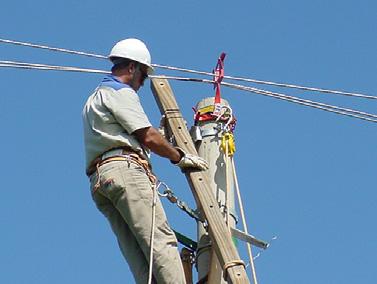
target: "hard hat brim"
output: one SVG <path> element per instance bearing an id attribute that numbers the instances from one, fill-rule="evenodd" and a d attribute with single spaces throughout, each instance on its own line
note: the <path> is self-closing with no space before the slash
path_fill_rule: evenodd
<path id="1" fill-rule="evenodd" d="M 118 57 L 120 58 L 124 58 L 135 61 L 141 64 L 142 64 L 147 67 L 147 73 L 148 75 L 152 75 L 154 72 L 155 71 L 153 66 L 148 64 L 143 63 L 145 62 L 140 62 L 134 59 L 135 58 L 127 57 L 127 58 L 125 57 L 113 55 L 109 55 L 108 58 L 108 60 L 114 64 L 113 60 L 111 59 L 114 58 Z"/>

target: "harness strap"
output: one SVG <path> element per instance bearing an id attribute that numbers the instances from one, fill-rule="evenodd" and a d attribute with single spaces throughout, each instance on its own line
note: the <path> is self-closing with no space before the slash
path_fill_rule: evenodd
<path id="1" fill-rule="evenodd" d="M 150 168 L 149 163 L 145 160 L 141 158 L 136 154 L 128 154 L 130 155 L 115 156 L 107 158 L 99 162 L 95 165 L 96 170 L 95 171 L 97 174 L 97 181 L 93 189 L 93 194 L 100 186 L 100 182 L 101 184 L 100 178 L 99 167 L 106 164 L 110 162 L 119 161 L 127 161 L 134 164 L 141 166 L 144 170 L 146 174 L 151 182 L 153 186 L 156 184 L 157 178 L 153 173 Z M 91 173 L 92 174 L 95 172 Z"/>
<path id="2" fill-rule="evenodd" d="M 226 55 L 223 51 L 218 59 L 217 64 L 214 70 L 214 75 L 215 73 L 214 79 L 215 83 L 214 84 L 215 91 L 214 108 L 213 114 L 216 116 L 220 116 L 221 114 L 221 95 L 220 88 L 222 79 L 223 81 L 224 75 L 224 60 Z"/>

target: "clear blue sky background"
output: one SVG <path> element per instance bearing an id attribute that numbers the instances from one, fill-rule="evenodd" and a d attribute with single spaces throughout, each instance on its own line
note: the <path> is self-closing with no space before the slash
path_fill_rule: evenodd
<path id="1" fill-rule="evenodd" d="M 107 54 L 114 43 L 122 38 L 135 37 L 143 39 L 149 46 L 155 63 L 211 71 L 220 52 L 227 51 L 226 74 L 260 79 L 361 92 L 377 96 L 376 78 L 377 70 L 377 3 L 371 0 L 291 1 L 184 1 L 178 5 L 176 1 L 33 1 L 4 1 L 0 19 L 1 37 L 103 54 Z M 375 257 L 377 253 L 376 204 L 376 124 L 370 123 L 248 93 L 223 88 L 223 97 L 229 100 L 238 118 L 236 163 L 251 232 L 264 240 L 279 237 L 255 262 L 260 284 L 377 283 Z M 96 209 L 90 197 L 87 178 L 84 173 L 84 153 L 81 118 L 81 109 L 86 99 L 101 79 L 102 75 L 6 69 L 0 69 L 1 85 L 0 105 L 2 161 L 0 165 L 1 180 L 0 223 L 0 283 L 14 284 L 81 283 L 134 283 L 106 221 Z M 1 44 L 0 59 L 107 69 L 111 66 L 106 61 Z M 211 86 L 194 83 L 171 82 L 181 108 L 190 125 L 192 121 L 192 107 L 202 98 L 214 95 Z M 194 206 L 189 188 L 180 172 L 167 161 L 153 157 L 155 171 L 184 199 Z M 319 101 L 376 112 L 376 101 L 297 91 L 281 91 Z M 165 204 L 170 222 L 177 230 L 195 238 L 195 223 L 169 204 Z M 159 113 L 147 82 L 140 94 L 146 110 L 155 126 L 159 121 Z M 157 74 L 179 75 L 158 69 Z M 244 246 L 241 255 L 246 258 Z"/>

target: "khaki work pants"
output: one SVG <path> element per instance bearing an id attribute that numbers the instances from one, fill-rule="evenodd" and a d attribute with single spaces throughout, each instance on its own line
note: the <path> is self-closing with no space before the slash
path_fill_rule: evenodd
<path id="1" fill-rule="evenodd" d="M 117 238 L 119 246 L 123 255 L 127 261 L 134 276 L 136 283 L 140 284 L 144 284 L 148 283 L 148 279 L 150 244 L 152 216 L 152 208 L 153 196 L 152 185 L 143 168 L 127 161 L 113 161 L 99 167 L 98 172 L 93 174 L 90 178 L 93 199 L 97 207 L 109 221 L 111 227 Z M 153 271 L 154 283 L 162 284 L 163 283 L 185 284 L 185 279 L 182 265 L 177 247 L 177 241 L 174 233 L 168 224 L 166 216 L 159 198 L 158 197 L 156 206 L 155 233 L 153 263 Z M 93 193 L 93 189 L 98 180 L 98 174 L 100 181 L 98 189 Z"/>

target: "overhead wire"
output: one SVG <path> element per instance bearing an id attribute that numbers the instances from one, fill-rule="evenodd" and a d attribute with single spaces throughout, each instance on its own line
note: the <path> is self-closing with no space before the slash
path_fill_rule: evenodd
<path id="1" fill-rule="evenodd" d="M 97 58 L 104 59 L 108 59 L 108 57 L 106 56 L 90 53 L 61 48 L 53 47 L 31 43 L 18 41 L 6 39 L 1 39 L 0 37 L 0 42 L 2 43 L 6 43 L 10 44 L 23 46 L 35 48 L 44 49 L 48 50 L 53 51 L 71 54 L 79 55 Z"/>
<path id="2" fill-rule="evenodd" d="M 357 93 L 346 92 L 337 90 L 333 90 L 320 88 L 300 86 L 298 85 L 282 83 L 278 83 L 269 81 L 258 80 L 249 78 L 239 77 L 224 75 L 224 79 L 229 79 L 229 80 L 249 82 L 251 83 L 269 85 L 273 86 L 278 87 L 290 88 L 303 90 L 308 91 L 320 92 L 325 93 L 341 95 L 369 99 L 377 99 L 377 96 L 374 96 Z M 213 73 L 183 68 L 164 65 L 154 64 L 155 67 L 176 71 L 178 71 L 195 74 L 210 76 L 216 75 Z"/>
<path id="3" fill-rule="evenodd" d="M 298 104 L 319 109 L 330 112 L 372 122 L 377 122 L 377 115 L 352 109 L 340 107 L 313 101 L 283 94 L 241 85 L 226 82 L 222 81 L 221 84 L 227 87 L 249 92 L 266 96 Z M 20 62 L 16 61 L 4 61 L 0 60 L 0 67 L 9 68 L 31 69 L 60 71 L 81 72 L 87 73 L 110 74 L 111 72 L 102 70 L 64 66 L 41 64 Z M 214 84 L 213 80 L 172 76 L 160 75 L 151 75 L 150 78 L 154 78 L 171 80 L 195 82 Z"/>
<path id="4" fill-rule="evenodd" d="M 16 61 L 10 61 L 0 60 L 0 67 L 16 68 L 25 69 L 32 69 L 45 70 L 64 71 L 77 72 L 90 73 L 105 74 L 109 74 L 112 72 L 96 69 L 83 68 L 67 66 L 52 65 L 42 64 L 32 63 L 28 63 Z"/>
<path id="5" fill-rule="evenodd" d="M 281 83 L 252 79 L 248 78 L 238 77 L 226 76 L 225 74 L 224 78 L 227 79 L 235 80 L 240 81 L 249 82 L 257 84 L 269 85 L 279 87 L 289 88 L 302 90 L 309 91 L 325 93 L 331 94 L 342 95 L 351 97 L 355 97 L 369 99 L 377 99 L 377 96 L 366 95 L 364 94 L 347 92 L 343 91 L 333 90 L 320 88 L 310 87 L 301 86 L 292 84 Z"/>
<path id="6" fill-rule="evenodd" d="M 257 84 L 261 84 L 279 87 L 298 89 L 308 91 L 319 92 L 323 93 L 341 95 L 360 98 L 371 99 L 377 99 L 377 96 L 366 95 L 364 94 L 341 91 L 337 90 L 333 90 L 321 88 L 309 87 L 292 84 L 280 83 L 274 82 L 241 77 L 237 77 L 225 75 L 224 78 L 225 79 L 248 82 Z M 103 55 L 68 49 L 53 47 L 26 42 L 4 39 L 0 38 L 0 43 L 4 43 L 24 46 L 49 50 L 59 52 L 97 58 L 102 59 L 108 59 L 108 57 Z M 213 76 L 216 74 L 209 72 L 199 71 L 190 69 L 170 66 L 157 64 L 152 64 L 153 67 L 195 74 L 209 76 Z"/>
<path id="7" fill-rule="evenodd" d="M 244 85 L 231 84 L 226 82 L 222 82 L 222 85 L 237 89 L 254 93 L 270 97 L 295 103 L 301 105 L 307 106 L 347 116 L 364 120 L 372 122 L 377 122 L 377 120 L 372 118 L 377 118 L 377 115 L 352 109 L 340 107 L 322 103 L 300 98 L 279 93 L 275 92 L 272 92 L 264 90 L 251 87 L 243 86 Z"/>
<path id="8" fill-rule="evenodd" d="M 221 85 L 228 87 L 253 93 L 275 98 L 287 101 L 301 105 L 307 106 L 338 114 L 360 119 L 372 122 L 377 122 L 377 120 L 371 118 L 377 118 L 377 115 L 372 114 L 365 112 L 360 111 L 331 105 L 317 102 L 309 100 L 299 98 L 294 96 L 290 96 L 279 93 L 273 92 L 246 86 L 230 83 L 222 81 Z M 151 77 L 164 79 L 171 80 L 186 81 L 191 82 L 199 82 L 211 84 L 215 82 L 212 80 L 193 78 L 178 77 L 172 76 L 166 76 L 152 76 Z"/>

